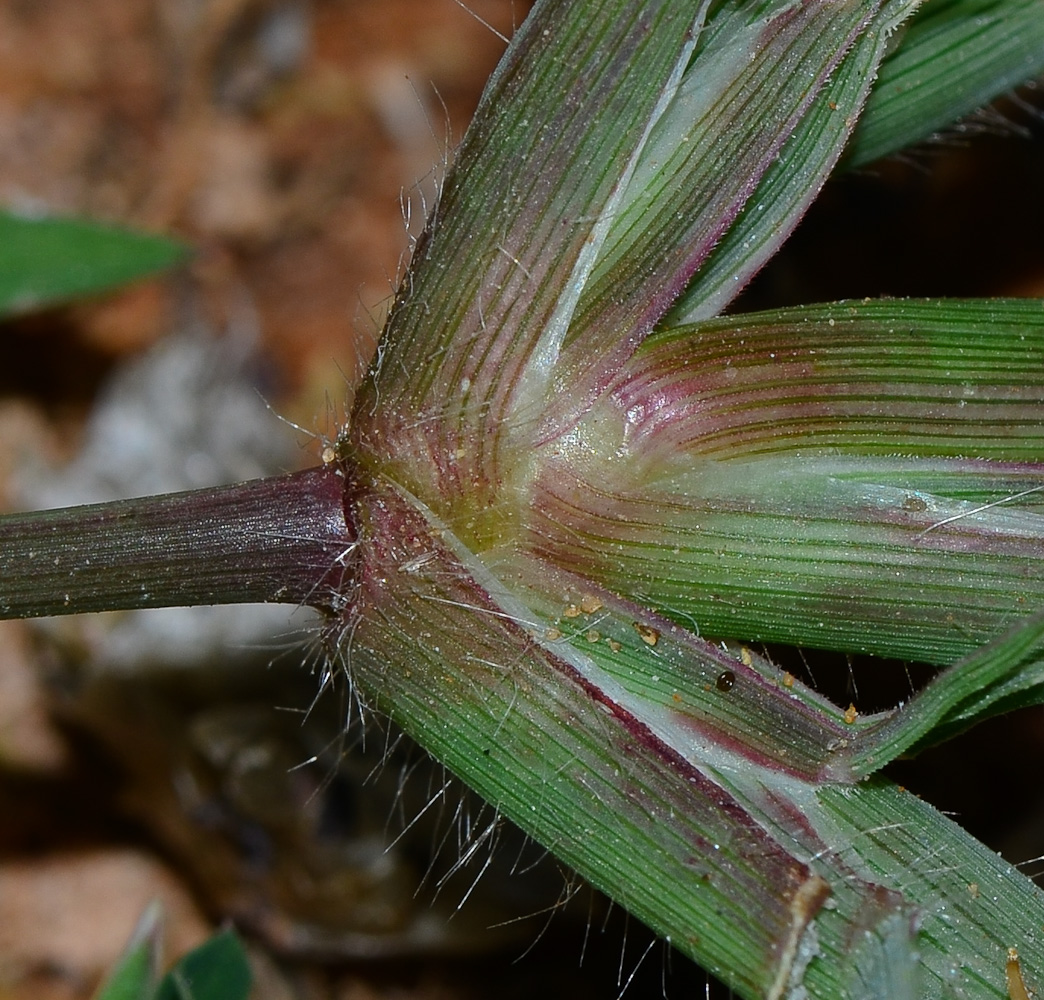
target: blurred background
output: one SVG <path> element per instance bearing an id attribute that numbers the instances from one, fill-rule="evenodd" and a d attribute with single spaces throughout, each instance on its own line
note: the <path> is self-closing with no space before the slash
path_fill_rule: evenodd
<path id="1" fill-rule="evenodd" d="M 190 262 L 172 274 L 103 298 L 0 323 L 0 501 L 7 509 L 59 505 L 214 484 L 311 465 L 344 414 L 438 182 L 508 36 L 529 8 L 518 0 L 337 0 L 0 0 L 0 205 L 21 211 L 85 215 L 179 236 L 194 248 Z M 628 996 L 691 996 L 707 982 L 472 800 L 395 734 L 377 725 L 365 738 L 344 679 L 327 677 L 306 616 L 280 607 L 123 614 L 37 623 L 0 623 L 0 1000 L 89 998 L 151 898 L 164 902 L 169 957 L 175 957 L 230 918 L 248 939 L 260 997 L 347 1000 L 378 998 L 615 997 L 637 967 Z M 738 309 L 862 295 L 1044 295 L 1044 128 L 1033 88 L 919 150 L 830 184 L 794 238 L 736 305 Z M 1044 748 L 1044 714 L 1028 711 L 900 771 L 901 778 L 1020 862 L 1044 853 L 1044 812 L 1027 777 Z M 877 690 L 864 664 L 814 660 L 815 681 L 868 711 L 909 690 L 905 671 Z"/>

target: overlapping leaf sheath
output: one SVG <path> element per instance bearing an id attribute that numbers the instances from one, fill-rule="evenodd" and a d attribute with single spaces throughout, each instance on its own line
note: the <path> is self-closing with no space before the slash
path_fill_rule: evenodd
<path id="1" fill-rule="evenodd" d="M 383 337 L 377 363 L 359 392 L 349 431 L 355 455 L 372 455 L 441 512 L 450 498 L 467 497 L 468 506 L 481 509 L 497 495 L 505 471 L 502 454 L 521 429 L 508 418 L 528 405 L 543 406 L 549 375 L 576 304 L 650 129 L 667 107 L 691 55 L 702 21 L 702 5 L 693 2 L 601 0 L 589 4 L 541 3 L 521 28 L 490 82 L 414 258 Z"/>
<path id="2" fill-rule="evenodd" d="M 709 257 L 720 260 L 732 295 L 788 234 L 837 158 L 863 104 L 890 33 L 916 5 L 915 0 L 821 0 L 708 5 L 689 2 L 626 4 L 605 0 L 581 11 L 575 4 L 538 4 L 492 79 L 390 317 L 377 362 L 361 389 L 344 445 L 354 458 L 371 454 L 444 516 L 463 493 L 473 508 L 496 505 L 506 514 L 533 447 L 566 432 Z M 756 238 L 723 243 L 721 255 L 712 255 L 791 139 L 799 140 Z M 500 530 L 485 516 L 467 534 L 478 545 Z M 570 95 L 549 108 L 550 91 Z"/>
<path id="3" fill-rule="evenodd" d="M 551 616 L 526 605 L 425 506 L 382 477 L 352 485 L 352 516 L 369 542 L 358 551 L 357 586 L 339 644 L 353 678 L 442 761 L 548 847 L 661 933 L 734 985 L 745 996 L 779 996 L 787 983 L 810 923 L 830 894 L 828 883 L 792 854 L 665 732 L 653 703 L 633 697 L 565 637 Z M 629 645 L 649 649 L 632 629 Z M 643 858 L 641 876 L 634 868 L 635 857 Z"/>
<path id="4" fill-rule="evenodd" d="M 1027 969 L 1044 960 L 1036 932 L 1042 910 L 1039 891 L 1006 863 L 916 797 L 885 781 L 855 782 L 869 755 L 885 761 L 897 748 L 873 740 L 893 719 L 883 716 L 859 726 L 747 649 L 730 654 L 578 575 L 503 553 L 477 556 L 426 505 L 378 475 L 351 483 L 349 512 L 364 541 L 352 566 L 358 585 L 336 638 L 350 676 L 451 768 L 548 847 L 744 996 L 779 997 L 803 987 L 821 997 L 944 998 L 958 988 L 968 996 L 1004 997 L 1007 943 L 1016 936 Z"/>

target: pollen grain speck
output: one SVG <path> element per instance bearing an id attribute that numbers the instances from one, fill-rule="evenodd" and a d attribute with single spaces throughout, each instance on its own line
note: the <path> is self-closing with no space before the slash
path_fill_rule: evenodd
<path id="1" fill-rule="evenodd" d="M 660 636 L 660 632 L 656 629 L 650 626 L 640 622 L 634 622 L 633 627 L 643 641 L 650 646 L 655 646 L 659 640 Z"/>

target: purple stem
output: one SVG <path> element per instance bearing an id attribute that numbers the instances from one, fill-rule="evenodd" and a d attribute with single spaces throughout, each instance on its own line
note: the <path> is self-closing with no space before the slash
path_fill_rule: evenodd
<path id="1" fill-rule="evenodd" d="M 0 517 L 0 618 L 16 618 L 151 607 L 260 602 L 303 604 L 334 610 L 351 580 L 355 537 L 344 511 L 344 481 L 337 467 L 327 466 L 298 473 L 198 491 Z"/>

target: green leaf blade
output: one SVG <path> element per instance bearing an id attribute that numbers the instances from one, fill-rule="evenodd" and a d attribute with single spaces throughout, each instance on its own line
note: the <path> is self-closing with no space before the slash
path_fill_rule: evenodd
<path id="1" fill-rule="evenodd" d="M 162 914 L 159 904 L 154 902 L 148 906 L 139 921 L 126 948 L 113 969 L 95 995 L 94 1000 L 153 1000 L 158 985 L 160 957 L 162 938 Z"/>
<path id="2" fill-rule="evenodd" d="M 674 327 L 719 315 L 791 234 L 837 163 L 860 114 L 889 37 L 909 11 L 909 4 L 890 4 L 855 43 L 813 102 L 775 161 L 770 164 L 737 219 L 714 248 L 660 325 Z"/>
<path id="3" fill-rule="evenodd" d="M 658 647 L 671 641 L 666 629 L 657 642 L 633 637 L 635 655 L 609 670 L 612 647 L 598 639 L 599 663 L 582 652 L 587 635 L 562 639 L 569 616 L 561 575 L 552 570 L 541 592 L 563 598 L 559 617 L 519 599 L 539 583 L 509 566 L 474 557 L 431 512 L 390 484 L 373 482 L 355 496 L 366 512 L 364 589 L 353 617 L 342 622 L 339 641 L 358 681 L 386 695 L 385 707 L 499 809 L 744 997 L 782 997 L 804 985 L 814 997 L 946 998 L 949 986 L 975 976 L 975 996 L 1004 998 L 1005 936 L 1042 922 L 1041 891 L 921 801 L 878 779 L 854 785 L 812 782 L 701 740 L 668 721 L 650 697 L 653 671 L 683 692 L 685 671 Z M 968 884 L 976 881 L 1002 901 L 977 907 Z M 641 650 L 649 660 L 645 681 L 628 688 Z M 1034 937 L 1024 949 L 1027 964 L 1044 954 Z M 397 543 L 376 521 L 396 525 Z M 782 715 L 795 702 L 781 690 Z M 595 628 L 602 610 L 586 603 Z M 932 864 L 920 863 L 929 843 Z"/>
<path id="4" fill-rule="evenodd" d="M 852 760 L 854 773 L 864 776 L 880 769 L 887 763 L 909 750 L 936 742 L 993 714 L 997 703 L 1039 689 L 1044 672 L 1044 616 L 1038 613 L 1013 627 L 997 639 L 983 645 L 937 676 L 922 690 L 886 718 L 867 727 L 845 752 Z"/>
<path id="5" fill-rule="evenodd" d="M 880 74 L 845 159 L 846 167 L 858 167 L 924 139 L 983 106 L 1013 88 L 1044 73 L 1044 10 L 1039 0 L 936 0 L 925 5 L 910 25 L 899 46 L 882 65 Z"/>
<path id="6" fill-rule="evenodd" d="M 95 996 L 95 1000 L 150 1000 L 154 995 L 156 986 L 154 970 L 147 943 L 140 943 L 122 958 L 102 988 Z"/>
<path id="7" fill-rule="evenodd" d="M 524 604 L 550 622 L 558 635 L 554 646 L 564 657 L 567 651 L 596 665 L 602 687 L 615 690 L 617 699 L 699 766 L 721 771 L 748 766 L 804 781 L 849 779 L 841 752 L 856 731 L 844 719 L 844 712 L 752 650 L 742 646 L 723 647 L 700 638 L 666 618 L 595 585 L 590 578 L 553 567 L 546 562 L 528 561 L 524 554 L 513 552 L 483 557 L 485 562 L 499 563 L 503 575 L 524 584 Z M 570 594 L 571 603 L 556 605 L 551 595 Z"/>
<path id="8" fill-rule="evenodd" d="M 534 553 L 711 635 L 764 639 L 949 663 L 1044 605 L 1044 517 L 1038 505 L 1044 485 L 1044 303 L 1029 301 L 851 303 L 732 318 L 650 338 L 567 444 L 549 446 L 527 511 Z"/>
<path id="9" fill-rule="evenodd" d="M 804 806 L 811 823 L 825 835 L 831 851 L 851 862 L 855 871 L 917 903 L 917 934 L 913 941 L 917 1000 L 940 1000 L 964 993 L 968 997 L 1010 1000 L 1006 975 L 1008 948 L 1017 947 L 1029 982 L 1036 984 L 1044 962 L 1040 923 L 1042 891 L 1012 865 L 911 792 L 877 776 L 855 786 L 824 785 Z M 828 957 L 852 946 L 837 939 L 845 928 L 837 926 L 835 914 L 825 911 L 819 925 L 825 955 L 811 964 L 805 978 L 810 996 L 844 996 L 857 987 L 863 996 L 891 997 L 889 968 L 877 967 L 878 982 L 862 982 L 844 962 Z"/>
<path id="10" fill-rule="evenodd" d="M 864 102 L 889 35 L 913 9 L 914 3 L 827 3 L 726 5 L 709 21 L 696 56 L 672 104 L 656 126 L 628 188 L 628 194 L 588 288 L 584 291 L 571 334 L 577 359 L 566 354 L 560 364 L 560 385 L 574 385 L 580 362 L 611 369 L 595 348 L 600 330 L 630 329 L 642 336 L 688 284 L 682 314 L 711 315 L 719 311 L 787 237 L 837 161 Z"/>
<path id="11" fill-rule="evenodd" d="M 184 246 L 169 239 L 84 220 L 49 218 L 30 218 L 0 211 L 0 317 L 11 316 L 108 290 L 122 284 L 143 278 L 182 262 L 188 255 Z"/>

